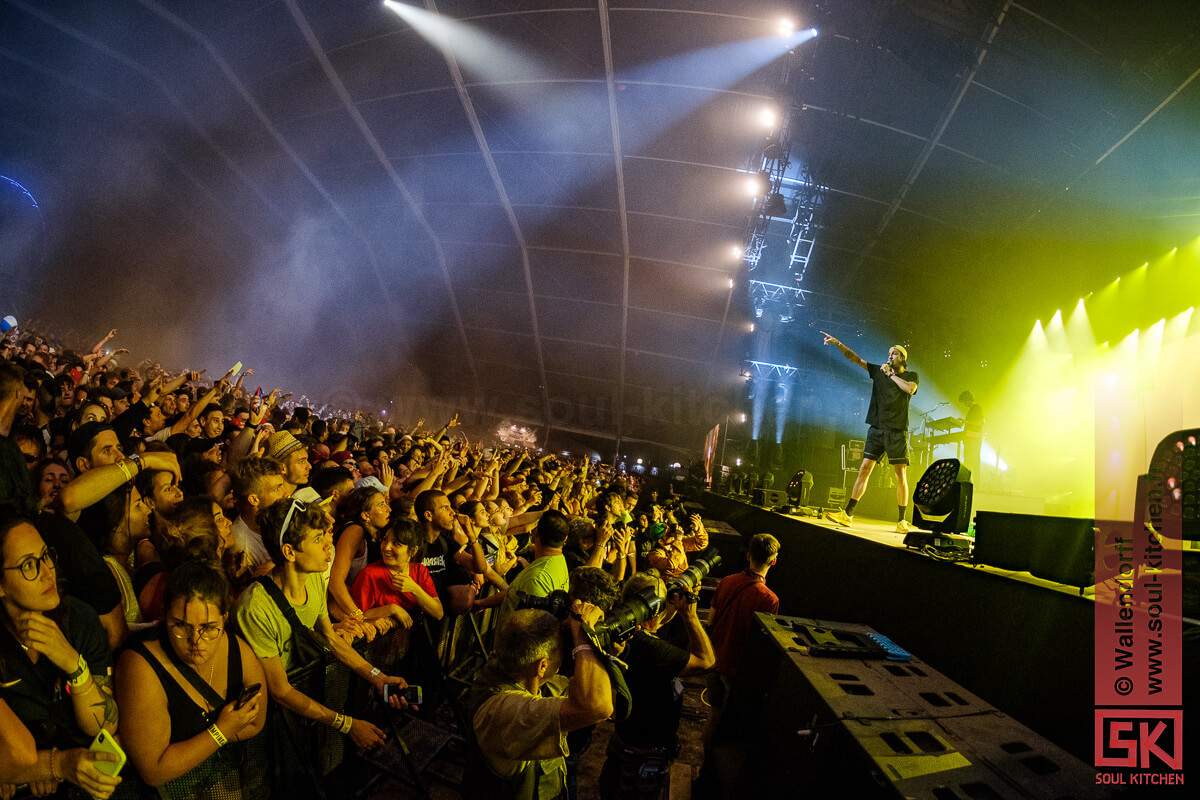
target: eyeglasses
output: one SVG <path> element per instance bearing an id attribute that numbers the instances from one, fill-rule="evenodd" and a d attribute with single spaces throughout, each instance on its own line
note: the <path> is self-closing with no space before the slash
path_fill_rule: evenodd
<path id="1" fill-rule="evenodd" d="M 216 623 L 206 623 L 196 626 L 180 621 L 173 621 L 168 624 L 172 637 L 178 640 L 193 641 L 198 632 L 200 638 L 206 641 L 214 641 L 220 637 L 223 631 L 223 625 Z"/>
<path id="2" fill-rule="evenodd" d="M 39 579 L 43 564 L 53 567 L 58 555 L 52 547 L 46 546 L 39 556 L 27 558 L 15 566 L 2 568 L 6 570 L 19 570 L 23 578 L 30 582 Z"/>
<path id="3" fill-rule="evenodd" d="M 293 498 L 290 506 L 282 524 L 279 536 L 279 547 L 282 549 L 284 537 L 289 529 L 290 523 L 297 508 L 302 512 L 306 512 L 307 508 L 306 502 Z"/>

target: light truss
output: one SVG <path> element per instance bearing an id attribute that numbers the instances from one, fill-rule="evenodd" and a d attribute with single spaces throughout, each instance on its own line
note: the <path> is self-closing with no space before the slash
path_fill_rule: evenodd
<path id="1" fill-rule="evenodd" d="M 806 299 L 809 292 L 798 287 L 756 280 L 748 280 L 749 293 L 754 307 L 756 318 L 761 318 L 765 312 L 770 311 L 778 316 L 780 322 L 791 322 L 797 315 L 798 310 L 806 305 Z"/>
<path id="2" fill-rule="evenodd" d="M 750 366 L 751 376 L 754 378 L 763 378 L 779 380 L 784 380 L 794 377 L 799 369 L 790 365 L 777 364 L 753 360 L 746 361 Z"/>

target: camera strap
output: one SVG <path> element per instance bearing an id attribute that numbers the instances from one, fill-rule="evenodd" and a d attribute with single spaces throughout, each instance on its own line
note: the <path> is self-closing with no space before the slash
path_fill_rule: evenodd
<path id="1" fill-rule="evenodd" d="M 628 668 L 626 664 L 604 650 L 596 639 L 590 627 L 583 625 L 583 632 L 592 647 L 593 654 L 600 662 L 608 674 L 612 691 L 614 713 L 612 717 L 615 721 L 623 721 L 628 718 L 632 710 L 633 700 L 631 692 L 625 680 L 624 670 Z"/>

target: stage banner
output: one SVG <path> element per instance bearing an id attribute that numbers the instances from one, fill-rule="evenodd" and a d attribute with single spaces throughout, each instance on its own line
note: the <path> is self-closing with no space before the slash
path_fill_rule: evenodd
<path id="1" fill-rule="evenodd" d="M 706 486 L 711 490 L 713 486 L 713 466 L 720 437 L 720 424 L 713 427 L 708 433 L 706 437 L 704 449 L 704 461 L 706 481 Z"/>

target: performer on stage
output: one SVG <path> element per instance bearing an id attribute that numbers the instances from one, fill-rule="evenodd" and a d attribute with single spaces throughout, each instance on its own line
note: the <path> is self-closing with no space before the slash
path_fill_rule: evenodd
<path id="1" fill-rule="evenodd" d="M 851 525 L 856 504 L 865 492 L 872 471 L 878 461 L 885 453 L 895 470 L 898 511 L 897 532 L 906 533 L 910 530 L 905 518 L 908 497 L 907 458 L 908 411 L 910 398 L 917 392 L 919 379 L 916 373 L 907 370 L 907 351 L 902 345 L 894 345 L 889 349 L 887 362 L 881 365 L 868 363 L 834 336 L 823 331 L 824 344 L 836 346 L 847 359 L 865 369 L 873 384 L 871 398 L 866 421 L 869 426 L 862 464 L 844 510 L 826 514 L 827 518 L 836 523 L 847 527 Z"/>
<path id="2" fill-rule="evenodd" d="M 963 463 L 972 473 L 973 479 L 978 483 L 980 477 L 981 459 L 981 450 L 983 439 L 983 410 L 969 390 L 964 390 L 957 400 L 964 413 L 964 454 Z"/>

